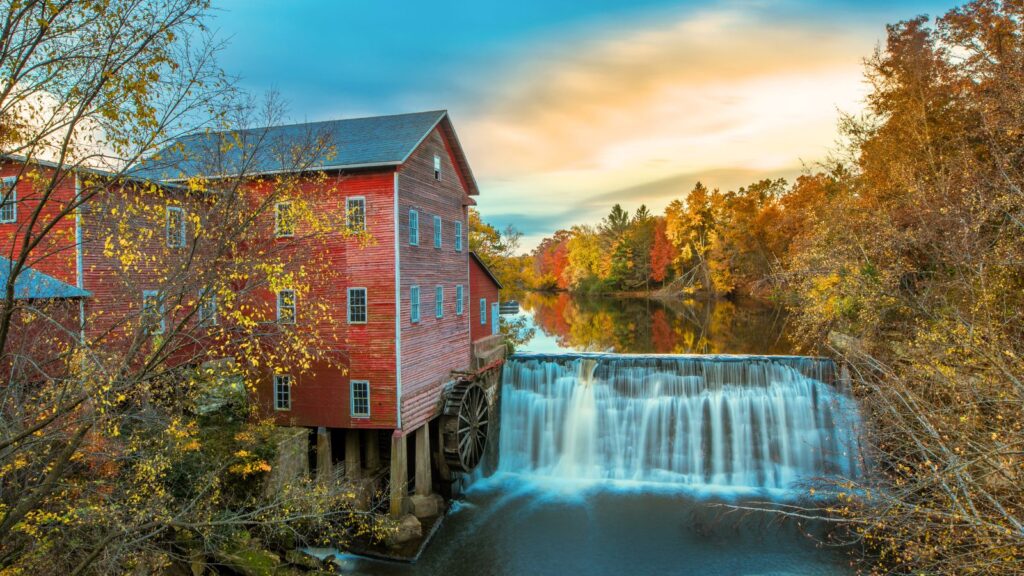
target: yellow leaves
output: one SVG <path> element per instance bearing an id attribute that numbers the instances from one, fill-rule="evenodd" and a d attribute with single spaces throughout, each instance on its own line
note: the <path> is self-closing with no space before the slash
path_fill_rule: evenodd
<path id="1" fill-rule="evenodd" d="M 257 458 L 253 459 L 253 455 L 246 450 L 240 450 L 235 453 L 236 457 L 251 460 L 235 464 L 229 467 L 230 472 L 239 476 L 246 477 L 256 474 L 270 472 L 272 468 L 265 460 Z"/>
<path id="2" fill-rule="evenodd" d="M 29 463 L 28 459 L 23 455 L 18 455 L 14 460 L 11 466 L 12 470 L 15 471 L 19 470 L 27 466 Z"/>
<path id="3" fill-rule="evenodd" d="M 207 182 L 205 178 L 196 176 L 190 178 L 185 182 L 190 192 L 205 192 L 207 189 Z"/>

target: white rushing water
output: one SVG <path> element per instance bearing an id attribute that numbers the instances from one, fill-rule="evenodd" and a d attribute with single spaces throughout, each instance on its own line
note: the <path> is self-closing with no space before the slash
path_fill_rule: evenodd
<path id="1" fill-rule="evenodd" d="M 830 384 L 835 372 L 832 363 L 824 359 L 785 357 L 576 355 L 521 355 L 508 360 L 503 372 L 499 471 L 570 480 L 625 480 L 713 487 L 785 489 L 800 481 L 826 476 L 852 477 L 858 475 L 856 436 L 858 417 L 854 401 Z"/>

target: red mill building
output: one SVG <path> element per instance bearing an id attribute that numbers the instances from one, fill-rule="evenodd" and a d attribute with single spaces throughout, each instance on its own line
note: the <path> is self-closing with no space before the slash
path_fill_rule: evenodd
<path id="1" fill-rule="evenodd" d="M 259 404 L 281 424 L 316 429 L 318 472 L 322 472 L 343 461 L 346 475 L 354 478 L 372 476 L 390 462 L 390 497 L 392 514 L 431 515 L 438 503 L 432 489 L 436 476 L 476 466 L 487 440 L 488 404 L 478 381 L 501 365 L 501 336 L 497 333 L 496 282 L 480 261 L 471 263 L 468 241 L 468 209 L 479 189 L 446 111 L 427 112 L 273 127 L 264 130 L 266 140 L 279 143 L 302 139 L 315 130 L 336 153 L 313 168 L 327 178 L 325 185 L 340 192 L 313 210 L 342 210 L 355 215 L 375 242 L 365 247 L 354 239 L 341 238 L 329 245 L 329 260 L 342 270 L 341 280 L 298 298 L 286 290 L 268 296 L 279 317 L 302 323 L 302 308 L 313 300 L 326 305 L 333 321 L 323 326 L 325 340 L 344 347 L 345 370 L 323 364 L 305 373 L 268 374 L 258 387 Z M 168 169 L 149 166 L 134 173 L 141 179 L 165 182 L 207 175 L 190 159 L 202 155 L 202 147 L 231 134 L 207 133 L 184 137 L 157 156 Z M 66 262 L 46 262 L 40 270 L 76 288 L 86 307 L 105 310 L 136 299 L 97 290 L 80 263 L 91 259 L 82 243 Z M 255 178 L 291 171 L 267 155 L 245 172 Z M 9 244 L 13 241 L 16 221 L 0 223 Z M 276 233 L 275 242 L 303 242 L 302 237 Z M 416 495 L 409 499 L 408 487 L 414 487 Z"/>

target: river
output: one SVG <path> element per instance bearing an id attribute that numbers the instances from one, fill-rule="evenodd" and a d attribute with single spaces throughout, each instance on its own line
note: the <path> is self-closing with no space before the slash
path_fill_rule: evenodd
<path id="1" fill-rule="evenodd" d="M 746 464 L 728 465 L 713 476 L 711 470 L 697 474 L 698 481 L 679 481 L 685 474 L 666 481 L 603 463 L 599 447 L 587 458 L 547 455 L 552 466 L 544 468 L 545 458 L 521 454 L 524 445 L 543 442 L 523 441 L 518 436 L 502 438 L 502 451 L 512 454 L 494 474 L 474 480 L 418 562 L 410 566 L 349 556 L 340 559 L 343 573 L 372 575 L 515 576 L 538 575 L 740 575 L 781 576 L 851 574 L 844 552 L 819 544 L 827 538 L 826 528 L 818 523 L 799 523 L 772 513 L 745 509 L 771 507 L 781 492 L 742 487 L 743 479 L 757 477 L 756 473 L 740 475 L 737 471 L 756 468 L 757 454 L 747 456 Z M 525 296 L 519 320 L 525 340 L 518 348 L 522 353 L 592 352 L 630 354 L 793 354 L 785 313 L 755 305 L 662 303 L 640 299 L 590 298 L 536 294 Z M 597 427 L 611 428 L 604 420 L 611 408 L 596 404 L 581 436 L 593 436 L 587 430 Z M 553 402 L 571 403 L 577 399 L 535 398 L 527 400 L 549 408 Z M 643 405 L 643 394 L 629 393 L 645 415 L 651 414 L 651 405 Z M 800 387 L 812 381 L 796 376 Z M 518 408 L 503 405 L 503 415 Z M 627 440 L 635 428 L 627 422 Z M 547 442 L 564 446 L 567 439 Z M 565 460 L 573 461 L 568 474 Z"/>

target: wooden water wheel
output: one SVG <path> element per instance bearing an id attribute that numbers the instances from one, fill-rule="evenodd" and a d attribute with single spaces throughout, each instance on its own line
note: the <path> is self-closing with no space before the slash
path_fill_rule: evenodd
<path id="1" fill-rule="evenodd" d="M 453 472 L 469 472 L 476 468 L 483 457 L 488 441 L 490 414 L 489 404 L 485 391 L 478 383 L 470 381 L 459 381 L 450 390 L 445 400 L 441 423 L 442 448 L 445 462 Z"/>

